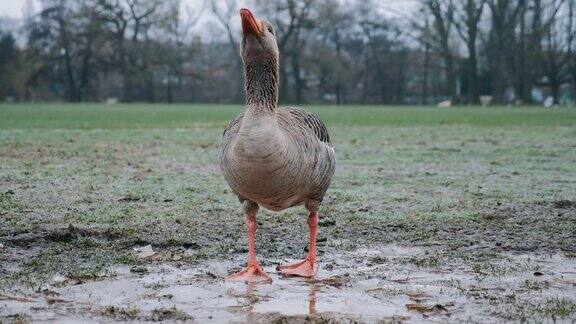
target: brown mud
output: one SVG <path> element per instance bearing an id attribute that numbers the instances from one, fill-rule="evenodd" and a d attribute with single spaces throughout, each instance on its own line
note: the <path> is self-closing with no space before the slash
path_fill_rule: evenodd
<path id="1" fill-rule="evenodd" d="M 117 267 L 110 275 L 93 280 L 80 281 L 57 274 L 39 290 L 0 295 L 0 312 L 4 320 L 45 321 L 60 322 L 142 321 L 241 322 L 251 321 L 308 322 L 382 322 L 427 321 L 456 322 L 463 321 L 488 322 L 526 318 L 569 318 L 570 300 L 576 299 L 576 260 L 557 255 L 507 254 L 492 265 L 495 272 L 489 273 L 467 266 L 441 265 L 431 268 L 414 264 L 414 260 L 431 254 L 432 248 L 387 245 L 376 248 L 324 255 L 321 259 L 319 272 L 315 279 L 283 278 L 275 274 L 274 265 L 285 260 L 267 260 L 265 268 L 275 280 L 270 284 L 253 284 L 224 282 L 223 277 L 243 264 L 243 259 L 204 262 L 196 266 L 176 266 L 164 263 L 138 267 Z"/>

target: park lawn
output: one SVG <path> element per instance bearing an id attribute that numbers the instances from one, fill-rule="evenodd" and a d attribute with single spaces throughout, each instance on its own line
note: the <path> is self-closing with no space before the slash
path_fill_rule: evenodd
<path id="1" fill-rule="evenodd" d="M 114 105 L 92 104 L 0 104 L 0 129 L 29 128 L 69 129 L 120 128 L 193 128 L 211 126 L 221 126 L 242 110 L 244 106 L 226 105 L 170 105 L 128 104 Z M 452 108 L 418 107 L 341 106 L 306 106 L 331 126 L 429 126 L 452 125 L 491 126 L 576 126 L 576 109 L 545 109 L 541 107 L 456 107 Z"/>
<path id="2" fill-rule="evenodd" d="M 118 264 L 140 265 L 152 262 L 135 258 L 132 247 L 151 244 L 162 253 L 154 262 L 195 264 L 242 254 L 246 251 L 241 208 L 219 173 L 216 148 L 224 126 L 242 108 L 238 106 L 206 105 L 97 105 L 17 104 L 0 106 L 0 244 L 0 292 L 23 287 L 39 288 L 57 273 L 81 280 L 97 280 Z M 320 249 L 325 254 L 387 244 L 428 247 L 435 252 L 408 260 L 412 267 L 432 268 L 467 265 L 480 273 L 508 274 L 513 270 L 495 265 L 510 253 L 549 253 L 572 259 L 576 253 L 576 109 L 501 108 L 351 107 L 312 106 L 330 130 L 338 156 L 338 170 L 321 212 Z M 259 214 L 258 252 L 261 258 L 299 258 L 305 246 L 305 211 L 300 207 L 277 214 L 265 211 Z M 521 319 L 532 299 L 489 296 L 497 299 L 500 319 Z M 576 301 L 571 299 L 562 304 L 561 318 L 574 318 Z M 536 313 L 547 319 L 550 313 Z"/>

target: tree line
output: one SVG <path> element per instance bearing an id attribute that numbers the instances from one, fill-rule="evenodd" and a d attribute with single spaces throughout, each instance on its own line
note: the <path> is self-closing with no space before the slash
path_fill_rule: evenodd
<path id="1" fill-rule="evenodd" d="M 281 60 L 281 81 L 280 98 L 283 103 L 433 104 L 447 100 L 453 103 L 531 104 L 550 98 L 555 105 L 573 102 L 576 89 L 576 0 L 416 0 L 411 10 L 400 12 L 375 0 L 253 0 L 251 7 L 257 16 L 267 19 L 275 25 Z M 25 16 L 21 22 L 0 18 L 0 100 L 92 102 L 116 100 L 124 102 L 195 102 L 238 103 L 243 101 L 243 77 L 239 49 L 240 29 L 237 0 L 198 1 L 192 6 L 183 4 L 180 0 L 41 0 L 41 8 Z"/>

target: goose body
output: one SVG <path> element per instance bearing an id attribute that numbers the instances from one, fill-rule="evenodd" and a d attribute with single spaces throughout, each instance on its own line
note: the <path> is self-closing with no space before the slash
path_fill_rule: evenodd
<path id="1" fill-rule="evenodd" d="M 304 110 L 295 108 L 277 109 L 279 74 L 279 55 L 275 36 L 272 25 L 268 22 L 256 19 L 247 8 L 240 11 L 243 33 L 241 51 L 245 74 L 246 110 L 231 121 L 224 131 L 219 148 L 219 164 L 226 181 L 244 205 L 248 235 L 249 254 L 247 266 L 242 270 L 229 276 L 227 280 L 258 282 L 272 281 L 270 277 L 260 266 L 256 258 L 255 235 L 257 226 L 256 215 L 260 207 L 276 211 L 303 204 L 310 213 L 307 221 L 310 233 L 308 258 L 292 264 L 278 266 L 281 275 L 313 277 L 317 269 L 316 257 L 317 253 L 316 245 L 318 216 L 318 209 L 329 186 L 336 167 L 336 155 L 326 127 L 315 115 Z"/>
<path id="2" fill-rule="evenodd" d="M 314 115 L 302 109 L 290 108 L 282 108 L 267 114 L 255 114 L 248 111 L 237 116 L 228 126 L 224 132 L 220 148 L 220 166 L 226 180 L 241 201 L 249 200 L 269 210 L 278 211 L 294 206 L 308 203 L 320 204 L 328 188 L 335 170 L 336 156 L 325 125 Z"/>

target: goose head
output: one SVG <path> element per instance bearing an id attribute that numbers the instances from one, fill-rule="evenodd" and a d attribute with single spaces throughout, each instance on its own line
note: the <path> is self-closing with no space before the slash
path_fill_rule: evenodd
<path id="1" fill-rule="evenodd" d="M 252 110 L 269 111 L 274 111 L 277 105 L 278 98 L 279 76 L 279 52 L 276 38 L 273 26 L 270 22 L 256 18 L 249 9 L 241 9 L 240 13 L 242 24 L 242 28 L 241 57 L 244 64 L 246 97 L 247 101 L 247 107 Z"/>
<path id="2" fill-rule="evenodd" d="M 244 64 L 256 64 L 275 63 L 278 61 L 279 53 L 274 29 L 271 23 L 265 20 L 261 20 L 256 18 L 249 9 L 244 8 L 240 10 L 240 14 L 242 23 L 242 33 L 241 54 Z"/>

